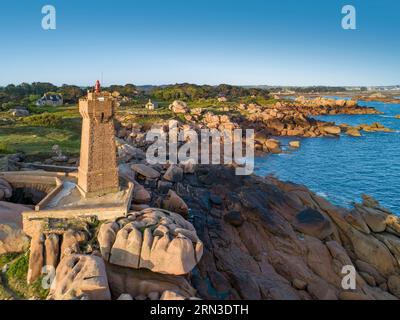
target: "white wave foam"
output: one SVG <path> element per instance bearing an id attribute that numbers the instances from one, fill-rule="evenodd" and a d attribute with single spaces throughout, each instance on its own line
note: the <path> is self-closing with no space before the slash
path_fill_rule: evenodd
<path id="1" fill-rule="evenodd" d="M 328 195 L 324 192 L 316 192 L 317 195 L 324 198 L 328 198 Z"/>

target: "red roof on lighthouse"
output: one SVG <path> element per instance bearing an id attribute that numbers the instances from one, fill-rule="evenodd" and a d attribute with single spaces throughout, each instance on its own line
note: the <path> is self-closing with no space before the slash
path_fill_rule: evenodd
<path id="1" fill-rule="evenodd" d="M 101 89 L 100 81 L 98 80 L 97 79 L 95 86 L 95 91 L 96 93 L 100 93 Z"/>

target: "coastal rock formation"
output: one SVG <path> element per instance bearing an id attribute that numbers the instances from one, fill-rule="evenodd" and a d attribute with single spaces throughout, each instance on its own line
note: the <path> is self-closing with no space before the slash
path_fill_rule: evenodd
<path id="1" fill-rule="evenodd" d="M 300 148 L 300 141 L 290 141 L 289 144 L 290 147 L 293 148 Z"/>
<path id="2" fill-rule="evenodd" d="M 357 137 L 361 136 L 361 132 L 359 131 L 370 132 L 392 132 L 394 131 L 390 129 L 379 123 L 375 122 L 376 123 L 368 124 L 361 124 L 357 126 L 351 126 L 347 124 L 342 124 L 341 123 L 340 128 L 345 131 L 347 135 Z"/>
<path id="3" fill-rule="evenodd" d="M 227 115 L 215 115 L 215 114 L 211 112 L 207 112 L 204 116 L 202 121 L 205 127 L 209 129 L 219 129 L 220 131 L 227 130 L 232 130 L 240 127 L 239 126 L 239 125 L 231 120 L 231 118 Z"/>
<path id="4" fill-rule="evenodd" d="M 193 108 L 190 110 L 190 114 L 194 116 L 199 116 L 201 115 L 203 111 L 202 108 Z"/>
<path id="5" fill-rule="evenodd" d="M 162 207 L 167 210 L 170 211 L 175 212 L 179 214 L 185 218 L 187 218 L 188 213 L 189 209 L 187 205 L 182 198 L 177 195 L 175 191 L 171 190 L 169 190 L 166 196 L 163 200 L 162 203 Z"/>
<path id="6" fill-rule="evenodd" d="M 101 257 L 85 255 L 78 255 L 74 254 L 66 257 L 59 264 L 56 271 L 56 277 L 49 294 L 48 299 L 51 300 L 67 300 L 78 299 L 101 300 L 110 300 L 111 298 L 104 261 Z"/>
<path id="7" fill-rule="evenodd" d="M 160 175 L 160 173 L 156 170 L 152 168 L 149 166 L 142 164 L 134 164 L 131 166 L 132 170 L 146 178 L 151 179 L 157 179 Z"/>
<path id="8" fill-rule="evenodd" d="M 60 234 L 49 232 L 45 234 L 41 232 L 36 232 L 32 237 L 30 244 L 30 250 L 29 267 L 27 277 L 27 283 L 30 284 L 37 280 L 42 274 L 51 271 L 49 268 L 56 268 L 61 260 L 68 256 L 81 253 L 80 246 L 88 241 L 88 236 L 85 231 L 69 229 L 64 231 L 58 231 Z"/>
<path id="9" fill-rule="evenodd" d="M 4 156 L 0 158 L 0 171 L 15 171 L 19 170 L 18 164 L 22 159 L 22 155 L 20 154 L 13 154 L 15 155 L 10 155 Z"/>
<path id="10" fill-rule="evenodd" d="M 108 263 L 106 263 L 106 269 L 111 293 L 113 298 L 118 298 L 122 294 L 128 294 L 134 298 L 155 300 L 159 300 L 162 295 L 165 291 L 171 291 L 186 298 L 195 296 L 196 291 L 183 276 L 178 276 L 155 273 L 145 269 L 134 269 L 122 267 Z"/>
<path id="11" fill-rule="evenodd" d="M 144 187 L 137 183 L 136 182 L 135 187 L 133 192 L 132 201 L 136 204 L 145 204 L 150 202 L 151 198 L 151 193 L 144 188 Z"/>
<path id="12" fill-rule="evenodd" d="M 173 111 L 172 112 L 179 114 L 180 113 L 187 113 L 189 109 L 188 108 L 187 104 L 185 102 L 177 100 L 176 100 L 171 104 L 169 105 L 169 109 Z"/>
<path id="13" fill-rule="evenodd" d="M 334 206 L 305 187 L 280 181 L 272 177 L 236 176 L 233 168 L 222 166 L 206 166 L 198 165 L 189 175 L 184 173 L 181 180 L 175 183 L 158 180 L 169 184 L 168 189 L 184 200 L 190 210 L 191 224 L 178 214 L 155 208 L 143 210 L 101 225 L 97 237 L 102 258 L 73 253 L 78 240 L 87 241 L 87 237 L 69 229 L 59 237 L 53 234 L 41 235 L 31 241 L 31 261 L 45 261 L 32 265 L 32 274 L 40 275 L 39 265 L 45 264 L 56 265 L 58 256 L 66 252 L 57 269 L 56 282 L 49 295 L 50 299 L 117 299 L 122 295 L 138 300 L 149 299 L 189 299 L 195 296 L 205 299 L 331 299 L 354 300 L 395 299 L 400 298 L 399 284 L 400 270 L 400 218 L 380 206 L 372 197 L 363 196 L 363 203 L 357 204 L 350 210 Z M 343 267 L 353 266 L 356 271 L 356 288 L 352 290 L 342 289 Z M 157 196 L 159 184 L 155 184 L 148 190 Z M 70 273 L 75 264 L 79 266 L 76 272 Z M 69 250 L 62 249 L 64 240 Z"/>
<path id="14" fill-rule="evenodd" d="M 87 239 L 85 232 L 76 230 L 72 230 L 70 229 L 63 233 L 61 246 L 60 253 L 61 259 L 66 256 L 72 254 L 80 253 L 80 244 L 85 242 Z"/>
<path id="15" fill-rule="evenodd" d="M 185 300 L 185 297 L 180 295 L 173 291 L 165 290 L 167 291 L 164 291 L 160 299 L 161 300 L 177 300 L 175 301 L 181 300 Z"/>
<path id="16" fill-rule="evenodd" d="M 45 238 L 43 234 L 38 234 L 33 237 L 31 241 L 30 248 L 29 267 L 27 277 L 27 284 L 31 284 L 41 276 L 42 272 L 42 267 L 44 266 L 45 262 L 44 254 L 45 252 L 44 246 Z"/>
<path id="17" fill-rule="evenodd" d="M 203 245 L 197 236 L 193 226 L 179 215 L 175 213 L 166 211 L 159 209 L 145 209 L 143 211 L 131 214 L 125 218 L 103 224 L 100 229 L 98 237 L 101 252 L 104 259 L 112 264 L 136 269 L 143 268 L 148 269 L 154 272 L 173 275 L 181 275 L 186 274 L 192 270 L 201 258 L 203 250 Z"/>
<path id="18" fill-rule="evenodd" d="M 197 234 L 204 244 L 204 254 L 198 265 L 198 272 L 191 273 L 191 281 L 201 298 L 238 299 L 396 299 L 394 276 L 398 276 L 400 271 L 397 257 L 400 238 L 395 234 L 398 223 L 397 219 L 387 219 L 385 231 L 375 234 L 358 208 L 367 208 L 363 203 L 351 211 L 332 205 L 324 199 L 311 192 L 305 187 L 283 182 L 272 178 L 242 177 L 235 176 L 233 170 L 225 167 L 207 167 L 211 188 L 197 179 L 205 173 L 201 165 L 195 172 L 195 178 L 183 179 L 184 188 L 179 188 L 179 194 L 185 198 L 190 208 Z M 343 289 L 341 284 L 343 277 L 342 271 L 344 266 L 354 266 L 357 272 L 356 289 L 348 291 Z M 215 205 L 210 199 L 212 194 L 217 194 L 222 201 Z M 388 290 L 388 283 L 391 276 L 392 289 Z M 232 220 L 232 211 L 237 218 Z"/>
<path id="19" fill-rule="evenodd" d="M 334 126 L 325 126 L 323 127 L 322 128 L 323 132 L 329 135 L 338 135 L 342 132 L 341 131 L 340 127 Z"/>
<path id="20" fill-rule="evenodd" d="M 55 223 L 69 226 L 61 230 L 54 228 L 33 234 L 31 242 L 28 283 L 38 280 L 45 266 L 57 268 L 57 280 L 49 295 L 49 299 L 109 299 L 128 298 L 140 300 L 147 299 L 189 299 L 195 295 L 205 299 L 393 299 L 400 298 L 400 220 L 396 215 L 381 207 L 373 198 L 366 197 L 351 210 L 334 206 L 305 187 L 280 181 L 271 177 L 236 176 L 233 166 L 205 166 L 188 163 L 177 165 L 146 165 L 143 160 L 144 132 L 133 124 L 117 130 L 119 135 L 120 176 L 134 184 L 131 208 L 135 211 L 123 217 L 96 225 L 96 232 L 88 232 L 88 228 L 70 228 L 70 220 Z M 307 116 L 314 111 L 301 110 L 283 102 L 271 107 L 264 107 L 253 104 L 240 106 L 241 116 L 230 116 L 205 113 L 200 126 L 214 128 L 231 128 L 248 123 L 256 129 L 256 140 L 261 149 L 268 152 L 280 152 L 280 141 L 271 139 L 271 135 L 286 136 L 330 136 L 363 128 L 351 128 L 315 120 Z M 342 288 L 343 269 L 352 265 L 356 270 L 356 290 L 346 290 Z M 316 109 L 336 108 L 359 110 L 353 112 L 370 112 L 340 100 L 334 105 L 312 106 Z M 2 218 L 0 201 L 0 251 L 2 247 Z M 374 124 L 371 130 L 385 130 L 382 126 Z M 201 110 L 196 116 L 204 115 Z"/>
<path id="21" fill-rule="evenodd" d="M 279 101 L 275 105 L 259 106 L 253 104 L 245 105 L 246 104 L 239 105 L 238 109 L 245 120 L 239 119 L 236 121 L 243 127 L 253 128 L 257 131 L 263 131 L 269 135 L 274 136 L 292 136 L 315 137 L 329 135 L 339 135 L 341 132 L 340 128 L 331 123 L 315 120 L 311 116 L 320 115 L 351 114 L 380 114 L 375 108 L 358 106 L 355 101 L 347 100 L 338 100 L 319 98 L 312 100 L 308 100 L 303 97 L 299 97 L 294 101 Z"/>
<path id="22" fill-rule="evenodd" d="M 386 128 L 386 127 L 379 123 L 376 122 L 370 125 L 368 124 L 362 124 L 359 126 L 360 130 L 366 131 L 367 132 L 390 132 L 394 131 L 389 128 Z"/>
<path id="23" fill-rule="evenodd" d="M 357 101 L 351 100 L 338 100 L 320 97 L 313 99 L 307 99 L 302 96 L 295 98 L 295 103 L 297 107 L 306 108 L 312 114 L 331 114 L 329 115 L 338 114 L 380 114 L 376 109 L 368 107 L 362 107 L 358 105 Z"/>
<path id="24" fill-rule="evenodd" d="M 5 180 L 1 178 L 0 179 L 0 201 L 2 201 L 11 197 L 12 195 L 12 188 L 10 184 Z"/>
<path id="25" fill-rule="evenodd" d="M 45 256 L 46 266 L 56 268 L 58 264 L 60 256 L 60 237 L 56 234 L 51 234 L 47 236 L 44 244 L 45 248 Z"/>
<path id="26" fill-rule="evenodd" d="M 333 233 L 333 229 L 331 221 L 322 215 L 319 211 L 309 208 L 308 208 L 296 214 L 293 224 L 294 228 L 300 232 L 312 236 L 321 240 L 325 239 Z"/>
<path id="27" fill-rule="evenodd" d="M 356 128 L 348 128 L 346 132 L 347 135 L 355 137 L 360 137 L 361 135 L 360 131 Z"/>
<path id="28" fill-rule="evenodd" d="M 22 252 L 29 247 L 29 239 L 22 230 L 22 217 L 21 213 L 25 211 L 31 211 L 27 206 L 1 201 L 0 202 L 0 254 Z"/>
<path id="29" fill-rule="evenodd" d="M 183 169 L 175 165 L 170 165 L 163 177 L 166 180 L 172 182 L 179 182 L 182 180 L 183 176 Z"/>
<path id="30" fill-rule="evenodd" d="M 16 107 L 18 108 L 10 109 L 8 112 L 14 117 L 26 117 L 30 115 L 29 109 L 28 111 L 25 107 Z"/>
<path id="31" fill-rule="evenodd" d="M 275 139 L 269 139 L 265 141 L 265 147 L 268 152 L 273 153 L 281 153 L 282 151 L 280 145 L 280 141 Z"/>
<path id="32" fill-rule="evenodd" d="M 137 160 L 141 160 L 145 159 L 145 152 L 140 149 L 132 146 L 117 139 L 116 138 L 117 143 L 118 153 L 118 159 L 121 161 L 126 162 L 130 161 L 134 159 Z"/>

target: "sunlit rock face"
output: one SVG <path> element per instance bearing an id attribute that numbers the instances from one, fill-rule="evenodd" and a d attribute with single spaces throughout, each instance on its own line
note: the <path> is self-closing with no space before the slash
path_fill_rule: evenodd
<path id="1" fill-rule="evenodd" d="M 53 283 L 48 299 L 55 300 L 86 299 L 93 300 L 110 300 L 111 296 L 104 262 L 101 257 L 94 256 L 73 254 L 63 258 L 57 268 L 55 281 Z"/>
<path id="2" fill-rule="evenodd" d="M 139 212 L 131 214 L 127 217 L 103 224 L 100 229 L 98 239 L 102 255 L 104 259 L 112 264 L 137 269 L 145 268 L 155 272 L 173 275 L 181 275 L 189 273 L 196 265 L 202 256 L 203 250 L 203 244 L 199 239 L 193 226 L 178 214 L 159 209 L 149 209 Z"/>
<path id="3" fill-rule="evenodd" d="M 22 217 L 21 212 L 31 210 L 25 206 L 8 202 L 0 201 L 0 254 L 15 252 L 23 252 L 29 245 L 29 240 L 27 236 L 23 233 L 22 228 Z"/>

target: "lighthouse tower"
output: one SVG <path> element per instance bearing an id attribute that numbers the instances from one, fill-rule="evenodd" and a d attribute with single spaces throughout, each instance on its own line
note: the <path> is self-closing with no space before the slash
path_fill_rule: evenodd
<path id="1" fill-rule="evenodd" d="M 116 147 L 114 137 L 115 132 L 113 120 L 116 106 L 116 102 L 109 92 L 101 92 L 100 84 L 97 80 L 94 92 L 88 92 L 87 97 L 79 100 L 79 111 L 83 119 L 82 128 L 80 163 L 78 171 L 78 187 L 85 198 L 100 196 L 119 191 L 119 186 L 118 169 L 116 157 Z"/>

